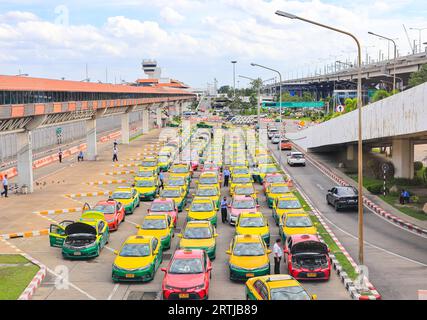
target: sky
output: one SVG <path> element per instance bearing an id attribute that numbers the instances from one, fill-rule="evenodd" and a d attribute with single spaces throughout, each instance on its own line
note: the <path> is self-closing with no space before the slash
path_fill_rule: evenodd
<path id="1" fill-rule="evenodd" d="M 411 50 L 409 43 L 418 42 L 419 32 L 410 28 L 427 28 L 427 8 L 426 0 L 252 0 L 155 0 L 75 0 L 71 1 L 31 0 L 0 0 L 0 74 L 16 75 L 21 72 L 36 77 L 76 80 L 86 79 L 86 64 L 90 81 L 114 82 L 131 81 L 145 77 L 141 68 L 141 59 L 156 59 L 162 70 L 162 76 L 180 80 L 196 88 L 204 88 L 216 78 L 219 85 L 233 85 L 233 71 L 231 60 L 236 60 L 236 86 L 243 87 L 249 83 L 238 75 L 267 80 L 275 77 L 274 73 L 251 66 L 251 61 L 279 70 L 283 78 L 287 79 L 324 70 L 324 65 L 333 63 L 337 60 L 353 62 L 357 53 L 354 41 L 349 37 L 296 20 L 285 19 L 274 14 L 275 10 L 282 10 L 351 32 L 357 36 L 361 42 L 363 60 L 367 55 L 376 60 L 381 55 L 392 58 L 393 51 L 387 41 L 368 35 L 369 30 L 397 40 L 399 55 L 407 55 Z M 422 34 L 422 43 L 427 41 L 427 29 Z M 409 41 L 404 31 L 403 23 L 408 30 Z"/>

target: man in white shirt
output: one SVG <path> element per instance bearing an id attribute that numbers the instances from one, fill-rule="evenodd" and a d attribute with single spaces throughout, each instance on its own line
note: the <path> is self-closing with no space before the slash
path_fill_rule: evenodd
<path id="1" fill-rule="evenodd" d="M 282 239 L 278 238 L 275 243 L 273 247 L 274 261 L 274 270 L 275 274 L 280 274 L 280 262 L 283 255 L 283 251 L 280 245 Z"/>
<path id="2" fill-rule="evenodd" d="M 5 197 L 8 197 L 8 183 L 7 174 L 5 174 L 3 178 L 2 183 L 4 191 L 2 193 L 1 191 L 1 196 L 5 195 Z"/>

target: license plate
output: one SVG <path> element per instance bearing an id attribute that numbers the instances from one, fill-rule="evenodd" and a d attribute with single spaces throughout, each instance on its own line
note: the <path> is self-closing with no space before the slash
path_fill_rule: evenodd
<path id="1" fill-rule="evenodd" d="M 125 274 L 126 278 L 134 278 L 135 275 L 133 274 L 126 274 L 126 276 Z"/>
<path id="2" fill-rule="evenodd" d="M 307 277 L 316 277 L 317 275 L 317 273 L 307 273 Z"/>
<path id="3" fill-rule="evenodd" d="M 187 293 L 181 293 L 180 295 L 179 293 L 179 298 L 184 299 L 189 298 L 189 294 Z"/>
<path id="4" fill-rule="evenodd" d="M 254 277 L 254 273 L 248 273 L 247 272 L 246 277 Z"/>
<path id="5" fill-rule="evenodd" d="M 76 256 L 80 256 L 81 254 L 81 252 L 74 252 L 73 254 Z"/>

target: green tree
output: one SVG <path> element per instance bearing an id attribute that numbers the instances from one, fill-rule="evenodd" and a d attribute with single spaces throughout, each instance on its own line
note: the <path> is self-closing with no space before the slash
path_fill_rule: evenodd
<path id="1" fill-rule="evenodd" d="M 232 92 L 232 90 L 230 86 L 228 85 L 223 85 L 225 86 L 221 86 L 218 90 L 218 93 L 223 94 L 229 94 L 227 93 Z"/>
<path id="2" fill-rule="evenodd" d="M 357 98 L 347 98 L 344 103 L 345 105 L 345 112 L 350 112 L 356 109 L 357 109 Z"/>
<path id="3" fill-rule="evenodd" d="M 375 91 L 374 95 L 373 95 L 371 100 L 372 102 L 376 102 L 388 97 L 391 96 L 391 93 L 385 90 L 382 89 L 380 90 Z"/>
<path id="4" fill-rule="evenodd" d="M 408 84 L 409 84 L 409 87 L 413 87 L 421 84 L 427 82 L 427 64 L 425 64 L 421 66 L 420 70 L 411 74 L 410 77 Z"/>

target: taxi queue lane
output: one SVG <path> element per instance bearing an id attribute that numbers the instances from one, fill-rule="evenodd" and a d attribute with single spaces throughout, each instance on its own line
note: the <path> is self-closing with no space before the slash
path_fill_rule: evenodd
<path id="1" fill-rule="evenodd" d="M 114 284 L 111 280 L 111 265 L 115 258 L 113 251 L 118 249 L 128 236 L 136 234 L 135 225 L 140 224 L 150 205 L 150 202 L 142 202 L 133 214 L 126 217 L 126 222 L 121 225 L 118 231 L 112 232 L 109 243 L 98 258 L 87 261 L 70 261 L 62 259 L 60 251 L 52 248 L 41 254 L 40 260 L 50 267 L 50 274 L 47 279 L 47 284 L 36 297 L 48 299 L 80 299 L 84 298 L 107 299 L 135 299 L 160 298 L 161 284 L 163 277 L 163 272 L 157 271 L 152 282 L 141 284 L 134 283 Z M 245 298 L 244 283 L 229 281 L 228 261 L 230 257 L 225 253 L 234 235 L 234 227 L 227 224 L 222 224 L 219 211 L 218 217 L 216 258 L 213 262 L 212 278 L 210 284 L 210 291 L 209 298 L 227 300 Z M 304 282 L 303 285 L 309 293 L 316 294 L 319 299 L 349 299 L 348 295 L 337 276 L 333 273 L 329 281 L 315 282 Z M 271 238 L 271 245 L 279 235 L 278 228 L 275 224 L 260 185 L 255 182 L 255 187 L 258 192 L 259 209 L 269 221 Z M 65 290 L 58 289 L 50 284 L 55 282 L 55 277 L 51 275 L 55 272 L 58 266 L 67 266 L 72 286 Z M 46 248 L 46 237 L 30 239 L 22 239 L 20 246 L 31 253 L 37 252 L 34 247 Z M 171 248 L 164 252 L 164 258 L 161 267 L 166 267 L 180 239 L 176 236 L 172 239 Z M 186 221 L 186 211 L 179 213 L 175 234 L 179 233 L 184 229 Z M 195 190 L 196 186 L 195 182 L 200 172 L 196 171 L 191 182 L 187 205 L 191 204 L 191 195 Z M 221 184 L 221 197 L 225 196 L 230 200 L 229 189 Z M 286 274 L 286 266 L 282 263 L 281 272 Z M 273 257 L 270 253 L 271 270 L 273 271 Z M 90 203 L 95 203 L 99 199 L 91 199 Z"/>

